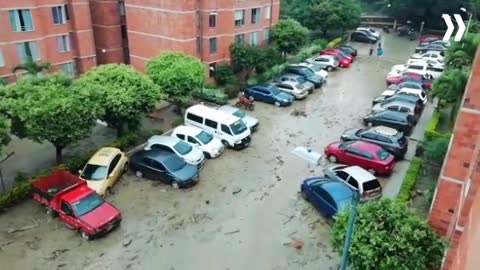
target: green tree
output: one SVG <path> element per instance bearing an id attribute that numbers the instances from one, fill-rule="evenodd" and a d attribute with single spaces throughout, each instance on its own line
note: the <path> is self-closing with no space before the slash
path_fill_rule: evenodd
<path id="1" fill-rule="evenodd" d="M 146 72 L 156 85 L 159 86 L 161 92 L 167 100 L 178 106 L 183 104 L 190 99 L 195 89 L 199 89 L 203 85 L 205 74 L 205 68 L 201 61 L 197 58 L 180 52 L 168 52 L 160 54 L 159 56 L 153 58 L 147 63 Z"/>
<path id="2" fill-rule="evenodd" d="M 304 25 L 310 29 L 315 30 L 321 29 L 325 33 L 331 29 L 338 29 L 343 32 L 348 29 L 352 29 L 360 24 L 361 10 L 359 2 L 356 0 L 344 0 L 340 1 L 334 0 L 324 0 L 316 4 L 310 5 L 305 7 L 305 10 L 300 21 Z"/>
<path id="3" fill-rule="evenodd" d="M 468 79 L 468 72 L 458 69 L 446 69 L 437 81 L 434 82 L 432 93 L 432 97 L 437 97 L 442 100 L 446 101 L 448 103 L 456 103 L 460 101 L 463 95 Z"/>
<path id="4" fill-rule="evenodd" d="M 404 203 L 387 199 L 367 203 L 359 206 L 358 215 L 355 221 L 355 229 L 350 249 L 350 269 L 374 269 L 417 270 L 438 269 L 442 260 L 445 244 L 431 227 L 423 220 L 410 211 Z M 332 247 L 340 253 L 343 247 L 347 229 L 350 210 L 346 210 L 338 215 L 332 231 Z"/>
<path id="5" fill-rule="evenodd" d="M 7 119 L 5 117 L 0 115 L 0 157 L 1 155 L 3 146 L 7 145 L 10 141 L 10 137 L 9 132 L 10 126 Z"/>
<path id="6" fill-rule="evenodd" d="M 5 86 L 8 84 L 8 80 L 5 78 L 0 78 L 0 87 Z"/>
<path id="7" fill-rule="evenodd" d="M 478 47 L 480 43 L 480 34 L 468 34 L 464 36 L 460 42 L 454 42 L 449 49 L 446 56 L 445 62 L 447 67 L 460 68 L 469 67 L 473 61 Z"/>
<path id="8" fill-rule="evenodd" d="M 425 149 L 424 155 L 427 160 L 437 164 L 438 165 L 440 165 L 443 161 L 447 152 L 450 139 L 449 137 L 440 137 L 428 142 L 427 143 Z"/>
<path id="9" fill-rule="evenodd" d="M 284 19 L 279 21 L 277 25 L 273 28 L 272 38 L 278 48 L 283 54 L 284 59 L 286 59 L 286 55 L 297 52 L 307 41 L 309 32 L 307 28 L 303 27 L 299 22 L 293 19 Z"/>
<path id="10" fill-rule="evenodd" d="M 278 62 L 273 58 L 278 58 L 278 52 L 273 48 L 269 46 L 253 46 L 241 44 L 237 45 L 233 44 L 230 46 L 231 58 L 232 56 L 233 68 L 235 73 L 242 73 L 243 83 L 248 79 L 253 70 L 261 65 L 263 69 L 268 68 L 272 66 Z"/>
<path id="11" fill-rule="evenodd" d="M 141 118 L 144 114 L 153 110 L 156 104 L 160 99 L 160 93 L 157 86 L 151 80 L 134 69 L 133 67 L 122 64 L 110 64 L 98 66 L 86 73 L 80 78 L 78 83 L 85 86 L 85 88 L 97 93 L 99 97 L 98 102 L 104 110 L 104 114 L 99 118 L 104 121 L 111 127 L 117 129 L 117 136 L 121 136 L 124 132 L 126 125 L 131 129 L 135 129 L 139 126 Z"/>
<path id="12" fill-rule="evenodd" d="M 28 58 L 26 62 L 22 64 L 18 65 L 13 68 L 12 72 L 15 73 L 18 71 L 25 71 L 28 75 L 35 76 L 42 73 L 44 70 L 46 71 L 50 70 L 52 64 L 48 63 L 44 63 L 33 61 L 33 59 L 29 58 Z"/>
<path id="13" fill-rule="evenodd" d="M 39 142 L 47 141 L 53 144 L 56 149 L 56 158 L 57 164 L 62 163 L 62 153 L 64 148 L 71 144 L 89 136 L 97 118 L 100 113 L 100 108 L 95 98 L 88 90 L 81 86 L 71 83 L 67 86 L 65 82 L 70 80 L 60 73 L 39 78 L 28 77 L 20 80 L 15 84 L 8 86 L 6 90 L 6 94 L 2 102 L 2 110 L 7 111 L 9 116 L 14 116 L 16 120 L 20 122 L 27 138 Z"/>

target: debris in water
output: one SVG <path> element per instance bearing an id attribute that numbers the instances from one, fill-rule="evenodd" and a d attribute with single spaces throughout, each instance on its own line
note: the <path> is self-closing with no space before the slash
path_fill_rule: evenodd
<path id="1" fill-rule="evenodd" d="M 232 231 L 224 233 L 225 235 L 229 235 L 233 234 L 238 233 L 241 231 L 237 229 L 237 230 Z"/>
<path id="2" fill-rule="evenodd" d="M 211 203 L 209 202 L 211 201 L 207 200 L 204 202 L 208 205 Z"/>
<path id="3" fill-rule="evenodd" d="M 126 247 L 130 245 L 132 243 L 133 239 L 129 239 L 129 240 L 122 243 L 123 246 Z"/>
<path id="4" fill-rule="evenodd" d="M 232 192 L 233 196 L 234 195 L 239 193 L 243 190 L 239 187 L 238 187 L 234 188 L 234 190 Z"/>
<path id="5" fill-rule="evenodd" d="M 307 115 L 305 111 L 301 110 L 294 109 L 290 114 L 294 116 L 300 116 L 307 117 Z"/>

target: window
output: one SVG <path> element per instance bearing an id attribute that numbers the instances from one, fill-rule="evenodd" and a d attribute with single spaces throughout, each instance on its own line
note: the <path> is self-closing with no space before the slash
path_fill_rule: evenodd
<path id="1" fill-rule="evenodd" d="M 238 27 L 243 26 L 245 23 L 244 19 L 245 15 L 245 11 L 243 10 L 239 10 L 235 11 L 235 26 Z"/>
<path id="2" fill-rule="evenodd" d="M 121 154 L 117 154 L 112 161 L 109 166 L 108 173 L 109 176 L 113 171 L 117 165 L 122 156 Z"/>
<path id="3" fill-rule="evenodd" d="M 217 122 L 207 119 L 205 119 L 205 125 L 212 128 L 217 129 Z"/>
<path id="4" fill-rule="evenodd" d="M 160 171 L 164 171 L 166 170 L 164 166 L 160 163 L 154 160 L 152 160 L 152 167 Z"/>
<path id="5" fill-rule="evenodd" d="M 243 45 L 245 41 L 245 34 L 238 34 L 236 35 L 235 36 L 235 44 L 238 45 Z"/>
<path id="6" fill-rule="evenodd" d="M 185 140 L 185 135 L 181 134 L 176 134 L 177 138 L 182 139 L 180 140 Z"/>
<path id="7" fill-rule="evenodd" d="M 336 206 L 335 202 L 328 192 L 321 188 L 318 188 L 315 190 L 320 197 L 321 198 L 328 204 L 333 207 L 337 207 Z"/>
<path id="8" fill-rule="evenodd" d="M 21 63 L 25 63 L 29 59 L 36 61 L 40 60 L 40 57 L 38 49 L 38 45 L 36 41 L 32 41 L 28 42 L 16 43 L 17 50 Z"/>
<path id="9" fill-rule="evenodd" d="M 145 165 L 151 167 L 153 163 L 153 159 L 152 161 L 151 159 L 147 157 L 143 157 L 142 161 L 144 164 Z"/>
<path id="10" fill-rule="evenodd" d="M 280 84 L 276 87 L 284 88 L 283 89 L 293 90 L 293 87 L 289 85 L 285 84 Z"/>
<path id="11" fill-rule="evenodd" d="M 222 124 L 221 127 L 222 132 L 224 132 L 230 135 L 232 135 L 232 134 L 228 126 Z"/>
<path id="12" fill-rule="evenodd" d="M 265 19 L 270 19 L 271 17 L 271 6 L 265 6 Z"/>
<path id="13" fill-rule="evenodd" d="M 0 67 L 1 67 L 5 66 L 5 62 L 2 51 L 0 48 Z"/>
<path id="14" fill-rule="evenodd" d="M 190 120 L 191 120 L 198 123 L 203 124 L 203 118 L 194 114 L 190 113 L 187 113 L 187 119 Z"/>
<path id="15" fill-rule="evenodd" d="M 67 8 L 64 4 L 64 6 L 60 6 L 52 7 L 52 12 L 53 20 L 54 24 L 65 24 L 68 19 L 69 21 L 68 11 L 67 13 Z"/>
<path id="16" fill-rule="evenodd" d="M 347 151 L 347 155 L 348 154 L 356 156 L 360 156 L 360 151 L 354 148 L 351 148 L 347 149 L 346 153 Z"/>
<path id="17" fill-rule="evenodd" d="M 346 172 L 342 171 L 339 171 L 335 172 L 336 175 L 343 180 L 346 181 L 349 175 Z"/>
<path id="18" fill-rule="evenodd" d="M 66 202 L 62 201 L 61 206 L 61 211 L 68 215 L 73 215 L 73 212 L 71 208 Z"/>
<path id="19" fill-rule="evenodd" d="M 349 184 L 355 188 L 356 189 L 358 189 L 358 182 L 352 177 L 348 180 L 348 184 Z"/>
<path id="20" fill-rule="evenodd" d="M 155 144 L 151 146 L 151 149 L 157 149 L 172 153 L 174 153 L 174 152 L 170 147 L 163 145 L 157 144 Z"/>
<path id="21" fill-rule="evenodd" d="M 57 45 L 59 52 L 67 52 L 71 51 L 70 42 L 70 36 L 68 35 L 57 36 Z"/>
<path id="22" fill-rule="evenodd" d="M 216 27 L 216 18 L 217 14 L 216 12 L 212 12 L 210 13 L 209 14 L 209 27 L 214 28 L 212 27 Z"/>
<path id="23" fill-rule="evenodd" d="M 270 39 L 270 28 L 268 27 L 266 28 L 264 28 L 263 33 L 264 40 L 267 41 Z"/>
<path id="24" fill-rule="evenodd" d="M 71 63 L 66 63 L 61 65 L 61 67 L 64 73 L 69 76 L 72 77 L 74 77 L 76 74 L 76 70 L 74 62 L 69 62 Z"/>
<path id="25" fill-rule="evenodd" d="M 190 136 L 188 136 L 188 142 L 198 145 L 200 145 L 196 139 Z"/>
<path id="26" fill-rule="evenodd" d="M 211 54 L 213 54 L 217 52 L 217 39 L 215 36 L 214 38 L 210 38 L 209 41 L 209 50 Z"/>
<path id="27" fill-rule="evenodd" d="M 251 32 L 250 35 L 250 42 L 252 46 L 260 45 L 259 44 L 258 32 Z"/>
<path id="28" fill-rule="evenodd" d="M 362 151 L 361 155 L 363 156 L 361 157 L 372 160 L 374 159 L 374 157 L 371 153 L 364 151 Z"/>
<path id="29" fill-rule="evenodd" d="M 251 11 L 251 23 L 254 24 L 258 23 L 260 20 L 260 8 L 253 8 Z"/>
<path id="30" fill-rule="evenodd" d="M 9 13 L 10 20 L 12 29 L 14 32 L 18 32 L 33 31 L 33 22 L 31 12 L 29 9 L 22 9 L 20 10 L 10 10 Z"/>

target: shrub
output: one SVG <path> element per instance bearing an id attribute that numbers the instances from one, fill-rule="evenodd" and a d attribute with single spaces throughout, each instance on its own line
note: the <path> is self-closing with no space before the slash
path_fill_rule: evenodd
<path id="1" fill-rule="evenodd" d="M 183 117 L 180 117 L 176 119 L 172 122 L 172 128 L 174 128 L 178 126 L 183 125 L 184 121 Z"/>
<path id="2" fill-rule="evenodd" d="M 236 79 L 234 75 L 233 70 L 231 66 L 226 64 L 216 65 L 215 73 L 214 76 L 216 81 L 219 86 L 223 86 L 230 83 L 234 83 L 235 79 Z"/>
<path id="3" fill-rule="evenodd" d="M 231 85 L 227 85 L 224 89 L 224 91 L 228 98 L 237 98 L 239 93 L 242 88 L 242 86 L 238 84 L 229 84 Z"/>
<path id="4" fill-rule="evenodd" d="M 227 95 L 216 89 L 212 89 L 204 88 L 203 91 L 197 90 L 193 93 L 193 97 L 198 99 L 217 104 L 222 105 L 226 104 L 228 99 Z"/>
<path id="5" fill-rule="evenodd" d="M 424 155 L 426 159 L 433 162 L 437 164 L 441 164 L 442 163 L 447 152 L 448 146 L 450 141 L 450 137 L 439 137 L 427 142 L 425 149 Z"/>
<path id="6" fill-rule="evenodd" d="M 337 38 L 336 38 L 331 41 L 327 44 L 326 48 L 332 48 L 336 47 L 342 43 L 343 43 L 344 39 L 343 37 L 339 37 Z"/>
<path id="7" fill-rule="evenodd" d="M 416 185 L 417 180 L 421 170 L 423 162 L 421 159 L 415 157 L 411 160 L 410 165 L 407 171 L 402 184 L 399 194 L 397 198 L 398 200 L 403 202 L 407 202 L 410 200 L 412 192 L 414 189 Z"/>
<path id="8" fill-rule="evenodd" d="M 17 184 L 25 181 L 29 179 L 28 175 L 24 172 L 20 172 L 22 171 L 18 172 L 17 171 L 15 178 L 14 177 L 14 182 Z"/>
<path id="9" fill-rule="evenodd" d="M 441 115 L 440 112 L 434 112 L 434 113 L 431 119 L 426 128 L 425 133 L 424 135 L 425 139 L 429 141 L 442 136 L 441 134 L 437 132 L 437 130 L 440 120 Z"/>

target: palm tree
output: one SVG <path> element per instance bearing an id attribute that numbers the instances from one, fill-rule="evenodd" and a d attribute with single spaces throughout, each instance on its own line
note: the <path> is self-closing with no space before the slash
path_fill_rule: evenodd
<path id="1" fill-rule="evenodd" d="M 51 68 L 51 64 L 46 62 L 44 63 L 39 62 L 35 62 L 32 58 L 28 58 L 26 62 L 22 64 L 18 65 L 13 68 L 12 72 L 15 73 L 20 70 L 24 70 L 29 75 L 36 76 L 44 70 L 48 70 L 47 71 Z"/>

